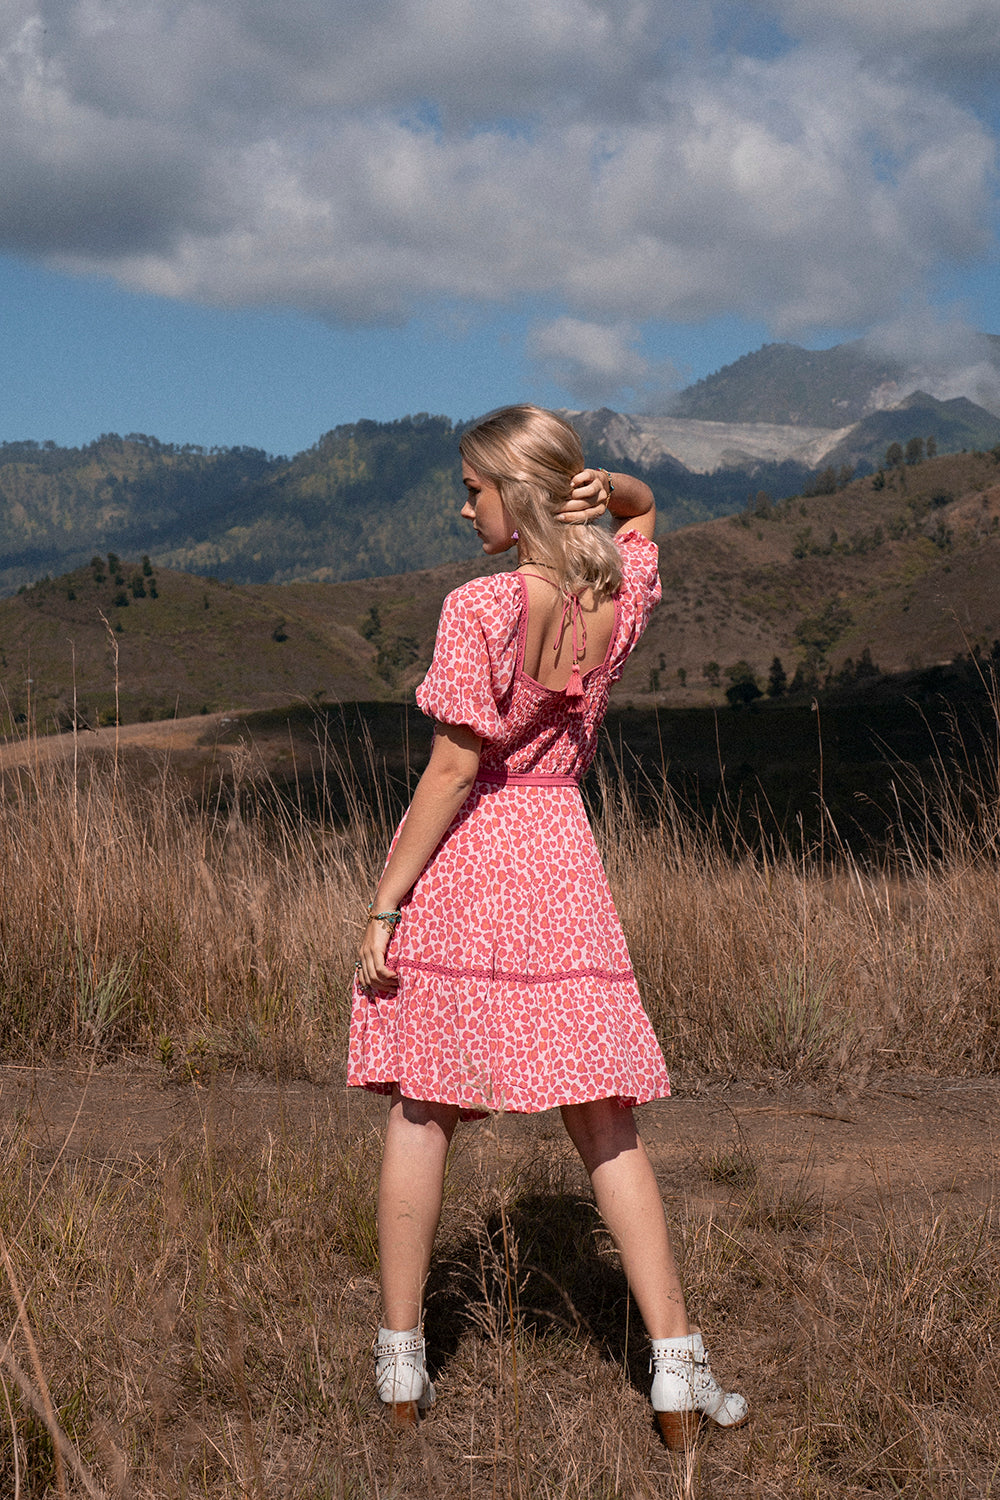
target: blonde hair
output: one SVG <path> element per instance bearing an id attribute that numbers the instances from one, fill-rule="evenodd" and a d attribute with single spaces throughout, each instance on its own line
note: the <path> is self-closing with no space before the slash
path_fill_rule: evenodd
<path id="1" fill-rule="evenodd" d="M 484 478 L 496 484 L 509 519 L 517 531 L 527 557 L 553 567 L 561 590 L 568 595 L 591 589 L 598 604 L 615 592 L 622 582 L 621 553 L 606 532 L 591 525 L 570 525 L 554 519 L 571 496 L 571 479 L 586 466 L 579 437 L 570 424 L 552 412 L 527 404 L 506 407 L 490 413 L 462 435 L 459 446 L 463 459 Z"/>

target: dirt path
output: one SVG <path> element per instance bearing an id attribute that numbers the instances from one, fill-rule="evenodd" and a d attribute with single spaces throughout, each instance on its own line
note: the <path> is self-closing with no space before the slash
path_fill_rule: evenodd
<path id="1" fill-rule="evenodd" d="M 26 765 L 72 759 L 75 749 L 82 757 L 96 750 L 113 751 L 116 745 L 121 749 L 141 749 L 170 755 L 179 752 L 193 750 L 239 715 L 238 711 L 113 726 L 54 735 L 37 736 L 0 742 L 0 770 Z"/>
<path id="2" fill-rule="evenodd" d="M 638 1113 L 643 1134 L 668 1198 L 703 1206 L 725 1199 L 754 1175 L 770 1188 L 861 1217 L 886 1197 L 922 1213 L 946 1205 L 978 1210 L 995 1195 L 1000 1175 L 1000 1079 L 880 1079 L 855 1100 L 798 1087 L 775 1092 L 743 1086 L 717 1086 L 646 1106 Z M 8 1141 L 24 1133 L 43 1161 L 62 1156 L 123 1163 L 168 1154 L 208 1131 L 218 1140 L 249 1147 L 286 1134 L 379 1129 L 386 1101 L 361 1091 L 300 1081 L 276 1082 L 251 1075 L 218 1075 L 206 1083 L 176 1082 L 152 1067 L 102 1069 L 91 1073 L 69 1069 L 0 1066 L 0 1132 Z M 514 1158 L 533 1142 L 561 1154 L 565 1138 L 557 1111 L 536 1117 L 502 1117 L 497 1126 L 474 1124 L 459 1129 L 455 1165 L 457 1171 L 480 1169 L 489 1158 Z"/>

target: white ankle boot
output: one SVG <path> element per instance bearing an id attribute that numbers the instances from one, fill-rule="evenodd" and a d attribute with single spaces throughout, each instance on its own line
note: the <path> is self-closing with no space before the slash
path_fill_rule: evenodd
<path id="1" fill-rule="evenodd" d="M 651 1399 L 665 1442 L 670 1449 L 680 1450 L 693 1441 L 701 1415 L 724 1427 L 739 1427 L 749 1418 L 748 1403 L 741 1394 L 724 1392 L 712 1374 L 700 1332 L 696 1330 L 686 1337 L 652 1341 L 650 1370 L 653 1375 Z"/>
<path id="2" fill-rule="evenodd" d="M 396 1331 L 380 1327 L 374 1349 L 376 1365 L 376 1389 L 381 1400 L 392 1407 L 392 1425 L 413 1426 L 435 1400 L 434 1386 L 427 1377 L 425 1362 L 425 1342 L 419 1325 L 412 1330 Z"/>

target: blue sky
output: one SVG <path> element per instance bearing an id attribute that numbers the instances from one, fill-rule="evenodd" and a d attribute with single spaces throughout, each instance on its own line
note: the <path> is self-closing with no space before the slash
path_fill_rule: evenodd
<path id="1" fill-rule="evenodd" d="M 664 405 L 676 389 L 774 338 L 820 346 L 861 335 L 940 369 L 942 391 L 956 392 L 970 356 L 969 329 L 1000 332 L 996 191 L 1000 9 L 995 0 L 717 0 L 505 0 L 384 0 L 376 7 L 322 0 L 7 0 L 0 23 L 0 438 L 82 443 L 104 431 L 144 431 L 167 441 L 251 445 L 291 454 L 337 423 L 430 411 L 465 418 L 508 400 L 640 410 Z"/>

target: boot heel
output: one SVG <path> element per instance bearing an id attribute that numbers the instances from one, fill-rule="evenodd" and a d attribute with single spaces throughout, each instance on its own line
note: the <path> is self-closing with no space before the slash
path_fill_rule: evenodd
<path id="1" fill-rule="evenodd" d="M 696 1330 L 688 1335 L 671 1339 L 653 1340 L 650 1370 L 653 1375 L 651 1399 L 665 1444 L 673 1451 L 682 1451 L 694 1443 L 700 1417 L 709 1418 L 721 1428 L 741 1427 L 748 1417 L 748 1406 L 744 1396 L 734 1392 L 725 1392 L 712 1374 L 700 1332 Z"/>
<path id="2" fill-rule="evenodd" d="M 391 1403 L 390 1424 L 393 1428 L 404 1429 L 412 1429 L 417 1427 L 419 1422 L 418 1404 L 416 1400 Z"/>
<path id="3" fill-rule="evenodd" d="M 672 1451 L 684 1451 L 692 1446 L 695 1442 L 699 1425 L 699 1413 L 695 1411 L 672 1412 L 663 1411 L 655 1413 L 663 1439 L 668 1449 Z"/>

